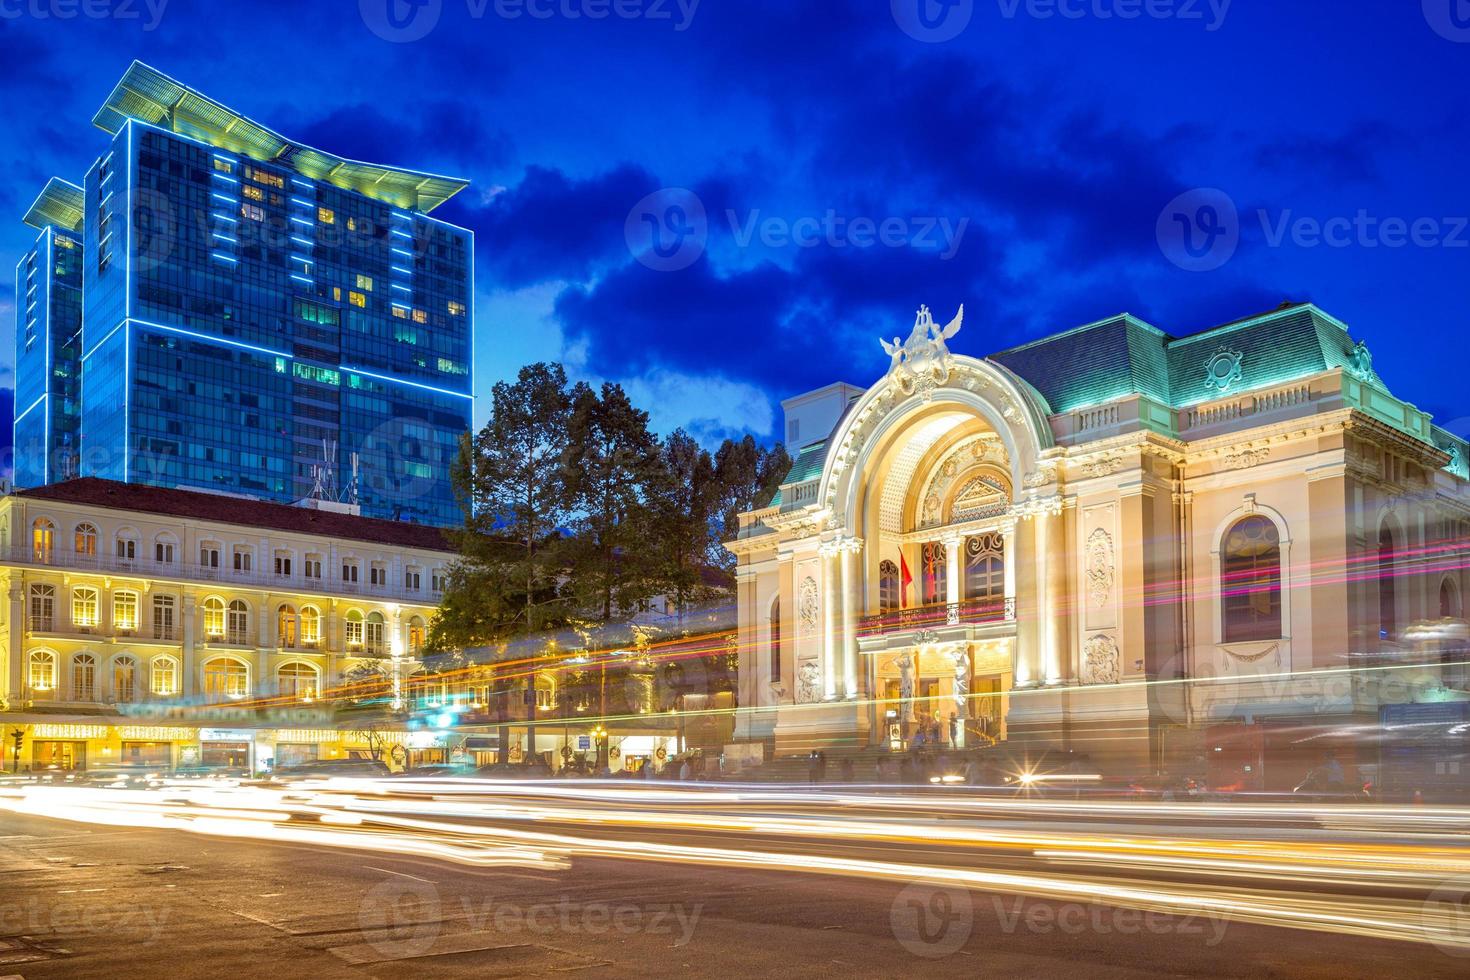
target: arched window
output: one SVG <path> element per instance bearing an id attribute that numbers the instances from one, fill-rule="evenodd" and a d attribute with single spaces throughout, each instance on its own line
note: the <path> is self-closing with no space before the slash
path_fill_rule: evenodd
<path id="1" fill-rule="evenodd" d="M 1396 599 L 1394 569 L 1395 558 L 1393 532 L 1385 521 L 1380 529 L 1377 560 L 1380 627 L 1380 638 L 1387 639 L 1396 635 Z"/>
<path id="2" fill-rule="evenodd" d="M 363 645 L 364 631 L 364 617 L 360 610 L 352 609 L 347 612 L 344 619 L 345 633 L 345 645 L 350 648 L 359 648 Z"/>
<path id="3" fill-rule="evenodd" d="M 91 587 L 78 586 L 73 588 L 72 595 L 72 620 L 74 626 L 86 628 L 97 626 L 99 619 L 99 607 L 98 590 Z"/>
<path id="4" fill-rule="evenodd" d="M 781 608 L 779 594 L 772 602 L 769 619 L 769 638 L 768 657 L 771 683 L 780 684 L 783 675 L 781 622 Z"/>
<path id="5" fill-rule="evenodd" d="M 891 560 L 885 559 L 879 563 L 879 589 L 880 611 L 887 612 L 900 608 L 901 602 L 900 594 L 901 586 L 899 566 Z"/>
<path id="6" fill-rule="evenodd" d="M 420 617 L 415 616 L 410 619 L 408 626 L 408 652 L 410 656 L 417 656 L 422 652 L 426 638 L 426 629 L 424 620 Z"/>
<path id="7" fill-rule="evenodd" d="M 204 691 L 206 700 L 214 702 L 244 698 L 249 692 L 249 670 L 245 664 L 230 658 L 216 658 L 205 663 L 203 669 Z"/>
<path id="8" fill-rule="evenodd" d="M 135 700 L 137 692 L 137 661 L 131 656 L 125 655 L 114 658 L 112 676 L 112 693 L 114 702 L 121 703 L 127 703 Z"/>
<path id="9" fill-rule="evenodd" d="M 923 582 L 923 603 L 927 605 L 947 601 L 947 549 L 942 542 L 930 542 L 922 546 L 921 559 Z"/>
<path id="10" fill-rule="evenodd" d="M 1439 618 L 1459 618 L 1461 614 L 1457 591 L 1449 578 L 1444 578 L 1441 583 L 1439 591 Z"/>
<path id="11" fill-rule="evenodd" d="M 222 599 L 212 596 L 205 599 L 202 604 L 204 636 L 208 639 L 215 639 L 222 638 L 225 634 L 225 605 Z"/>
<path id="12" fill-rule="evenodd" d="M 179 685 L 178 680 L 179 672 L 178 663 L 174 658 L 166 656 L 154 657 L 151 663 L 151 669 L 150 690 L 156 696 L 173 696 L 179 692 Z"/>
<path id="13" fill-rule="evenodd" d="M 154 543 L 154 560 L 161 565 L 171 565 L 176 561 L 177 542 L 173 535 L 168 533 L 163 533 L 156 537 Z"/>
<path id="14" fill-rule="evenodd" d="M 54 548 L 55 526 L 51 521 L 45 518 L 37 518 L 33 523 L 33 560 L 38 563 L 51 563 Z"/>
<path id="15" fill-rule="evenodd" d="M 1277 639 L 1282 635 L 1281 612 L 1281 555 L 1278 531 L 1274 523 L 1264 516 L 1250 515 L 1236 522 L 1226 531 L 1221 551 L 1222 559 L 1221 593 L 1223 614 L 1223 638 L 1225 642 L 1235 642 Z"/>
<path id="16" fill-rule="evenodd" d="M 384 652 L 385 644 L 385 620 L 381 613 L 376 611 L 369 614 L 366 620 L 365 629 L 364 646 L 371 652 L 380 653 Z"/>
<path id="17" fill-rule="evenodd" d="M 1003 599 L 1005 585 L 1003 536 L 998 532 L 988 532 L 966 538 L 964 544 L 965 551 L 964 580 L 966 599 Z"/>
<path id="18" fill-rule="evenodd" d="M 298 618 L 294 606 L 287 604 L 281 606 L 278 611 L 278 648 L 295 648 L 298 641 Z"/>
<path id="19" fill-rule="evenodd" d="M 75 527 L 74 538 L 74 552 L 78 558 L 95 558 L 97 554 L 97 548 L 98 532 L 96 526 L 88 522 L 82 522 Z"/>
<path id="20" fill-rule="evenodd" d="M 92 655 L 83 653 L 72 657 L 71 690 L 72 701 L 96 701 L 96 659 Z"/>
<path id="21" fill-rule="evenodd" d="M 316 607 L 308 605 L 302 607 L 300 614 L 300 637 L 303 643 L 309 646 L 314 646 L 320 643 L 320 632 L 321 614 Z"/>
<path id="22" fill-rule="evenodd" d="M 236 599 L 229 603 L 226 622 L 227 642 L 238 645 L 248 643 L 249 633 L 249 606 L 242 600 Z"/>
<path id="23" fill-rule="evenodd" d="M 53 692 L 57 687 L 56 664 L 56 658 L 54 654 L 44 651 L 36 651 L 29 654 L 29 670 L 28 683 L 31 690 L 37 692 Z"/>
<path id="24" fill-rule="evenodd" d="M 115 629 L 122 631 L 133 631 L 137 629 L 139 620 L 139 598 L 136 592 L 120 590 L 113 593 L 113 625 Z"/>
<path id="25" fill-rule="evenodd" d="M 318 672 L 313 665 L 297 662 L 291 662 L 280 666 L 277 677 L 279 694 L 303 701 L 311 701 L 318 696 Z"/>

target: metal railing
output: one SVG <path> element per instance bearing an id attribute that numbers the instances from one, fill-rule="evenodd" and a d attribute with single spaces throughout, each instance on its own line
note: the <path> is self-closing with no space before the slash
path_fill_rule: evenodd
<path id="1" fill-rule="evenodd" d="M 167 578 L 259 589 L 278 589 L 287 591 L 355 595 L 366 598 L 434 604 L 442 597 L 442 593 L 430 588 L 415 590 L 387 585 L 365 587 L 359 582 L 340 580 L 337 576 L 311 577 L 300 574 L 276 575 L 272 572 L 242 571 L 193 563 L 187 561 L 161 562 L 149 559 L 127 559 L 107 555 L 83 554 L 61 549 L 38 549 L 28 546 L 15 546 L 6 551 L 0 549 L 0 559 L 12 564 L 69 571 L 108 573 L 140 578 Z"/>
<path id="2" fill-rule="evenodd" d="M 1015 620 L 1015 597 L 983 597 L 965 600 L 955 603 L 937 603 L 929 605 L 889 611 L 860 618 L 858 626 L 859 638 L 930 629 L 946 626 L 1007 622 Z"/>

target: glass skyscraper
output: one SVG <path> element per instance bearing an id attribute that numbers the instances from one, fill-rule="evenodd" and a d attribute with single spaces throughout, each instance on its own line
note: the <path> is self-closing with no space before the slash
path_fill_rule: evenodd
<path id="1" fill-rule="evenodd" d="M 82 312 L 83 248 L 82 244 L 83 192 L 81 188 L 53 177 L 27 212 L 24 222 L 40 231 L 35 244 L 16 265 L 16 415 L 14 427 L 14 481 L 21 486 L 38 486 L 77 475 L 80 411 L 79 394 Z"/>
<path id="2" fill-rule="evenodd" d="M 287 502 L 315 495 L 356 501 L 365 515 L 447 525 L 460 518 L 448 477 L 459 435 L 471 425 L 472 236 L 469 231 L 429 217 L 428 212 L 465 186 L 464 181 L 348 160 L 289 140 L 135 61 L 93 120 L 113 137 L 84 180 L 81 293 L 79 474 L 126 481 L 222 491 Z M 40 482 L 62 478 L 54 468 Z"/>

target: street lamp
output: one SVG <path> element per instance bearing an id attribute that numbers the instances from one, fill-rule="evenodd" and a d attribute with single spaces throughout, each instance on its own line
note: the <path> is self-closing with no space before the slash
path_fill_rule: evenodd
<path id="1" fill-rule="evenodd" d="M 596 750 L 596 769 L 599 771 L 604 768 L 604 752 L 606 747 L 608 732 L 599 722 L 593 733 Z"/>

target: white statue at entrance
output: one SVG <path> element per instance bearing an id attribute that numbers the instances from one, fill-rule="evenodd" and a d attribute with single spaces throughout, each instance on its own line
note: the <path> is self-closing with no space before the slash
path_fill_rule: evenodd
<path id="1" fill-rule="evenodd" d="M 898 387 L 906 395 L 917 393 L 925 395 L 949 380 L 951 355 L 945 342 L 959 331 L 963 316 L 963 305 L 949 323 L 941 329 L 937 327 L 927 306 L 921 306 L 908 339 L 901 343 L 896 336 L 892 343 L 880 338 L 880 344 L 891 359 L 889 374 L 894 377 Z"/>
<path id="2" fill-rule="evenodd" d="M 909 651 L 905 651 L 896 657 L 894 661 L 900 672 L 900 717 L 903 722 L 909 723 L 914 720 L 914 710 L 913 706 L 915 671 L 915 663 L 914 656 Z"/>
<path id="3" fill-rule="evenodd" d="M 965 721 L 969 713 L 969 688 L 971 669 L 968 651 L 961 646 L 952 649 L 949 654 L 954 663 L 954 680 L 955 722 L 951 736 L 952 744 L 957 748 L 964 748 Z"/>

